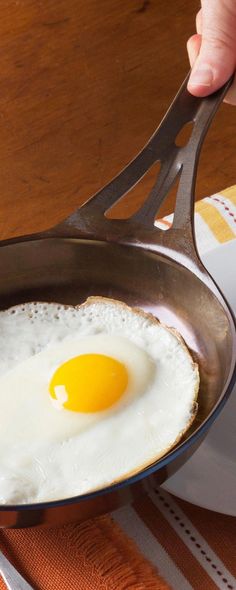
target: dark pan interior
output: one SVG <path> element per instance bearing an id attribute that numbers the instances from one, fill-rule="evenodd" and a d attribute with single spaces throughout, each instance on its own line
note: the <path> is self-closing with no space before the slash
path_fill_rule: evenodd
<path id="1" fill-rule="evenodd" d="M 200 365 L 201 383 L 198 415 L 192 427 L 192 432 L 206 419 L 220 397 L 228 377 L 232 360 L 232 336 L 230 324 L 224 308 L 208 287 L 189 271 L 166 258 L 134 247 L 77 239 L 47 239 L 15 243 L 0 247 L 0 303 L 1 309 L 26 301 L 54 301 L 77 305 L 91 295 L 100 295 L 120 299 L 133 306 L 138 306 L 155 314 L 160 320 L 178 329 L 184 338 Z"/>

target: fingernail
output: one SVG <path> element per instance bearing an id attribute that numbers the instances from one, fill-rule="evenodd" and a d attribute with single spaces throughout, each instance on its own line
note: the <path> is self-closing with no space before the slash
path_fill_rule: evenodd
<path id="1" fill-rule="evenodd" d="M 197 67 L 192 72 L 189 81 L 189 85 L 192 86 L 203 86 L 210 87 L 212 84 L 214 76 L 212 68 L 207 64 L 206 65 L 202 65 Z"/>

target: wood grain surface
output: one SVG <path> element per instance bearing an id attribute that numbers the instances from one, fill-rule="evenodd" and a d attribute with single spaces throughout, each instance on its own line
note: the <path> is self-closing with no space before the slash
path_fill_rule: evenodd
<path id="1" fill-rule="evenodd" d="M 2 0 L 0 27 L 0 237 L 4 238 L 44 229 L 61 220 L 115 175 L 140 149 L 155 129 L 188 70 L 188 63 L 185 46 L 187 38 L 194 30 L 194 20 L 199 0 L 124 0 Z M 200 163 L 197 186 L 197 199 L 236 182 L 235 160 L 236 146 L 236 108 L 223 104 L 214 122 L 205 143 Z M 118 209 L 116 215 L 126 215 L 137 208 L 154 181 L 154 169 Z M 163 211 L 170 211 L 173 204 L 173 195 L 167 203 Z"/>

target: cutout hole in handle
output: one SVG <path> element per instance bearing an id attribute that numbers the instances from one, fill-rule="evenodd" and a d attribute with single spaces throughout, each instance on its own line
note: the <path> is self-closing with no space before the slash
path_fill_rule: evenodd
<path id="1" fill-rule="evenodd" d="M 105 217 L 108 219 L 127 219 L 134 215 L 142 206 L 156 181 L 156 179 L 159 173 L 161 165 L 160 161 L 156 161 L 150 168 L 139 182 L 125 194 L 121 199 L 105 212 Z"/>
<path id="2" fill-rule="evenodd" d="M 194 125 L 195 124 L 194 121 L 188 121 L 182 128 L 178 134 L 175 140 L 175 145 L 178 147 L 183 147 L 187 145 L 191 136 Z"/>

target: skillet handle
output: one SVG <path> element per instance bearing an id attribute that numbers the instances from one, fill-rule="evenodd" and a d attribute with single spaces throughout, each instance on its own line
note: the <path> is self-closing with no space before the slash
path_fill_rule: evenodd
<path id="1" fill-rule="evenodd" d="M 55 235 L 65 235 L 90 237 L 123 243 L 131 243 L 148 246 L 160 250 L 179 253 L 190 258 L 197 258 L 197 254 L 194 235 L 194 198 L 196 174 L 200 151 L 206 133 L 216 111 L 224 97 L 232 81 L 232 77 L 221 89 L 209 96 L 204 98 L 193 97 L 187 90 L 188 75 L 158 128 L 143 149 L 126 168 L 107 185 L 91 198 L 61 224 L 50 230 Z M 139 210 L 127 220 L 112 220 L 105 217 L 106 212 L 117 202 L 127 194 L 146 173 L 157 160 L 162 164 L 155 185 Z M 154 227 L 154 221 L 160 207 L 177 177 L 180 178 L 175 207 L 173 224 L 171 229 L 164 231 Z M 191 135 L 186 145 L 182 147 L 176 145 L 176 138 L 185 125 L 189 122 L 193 123 Z"/>

